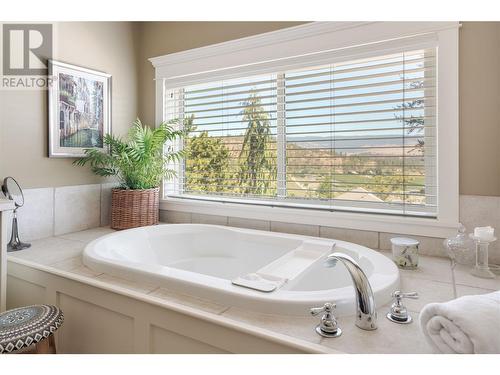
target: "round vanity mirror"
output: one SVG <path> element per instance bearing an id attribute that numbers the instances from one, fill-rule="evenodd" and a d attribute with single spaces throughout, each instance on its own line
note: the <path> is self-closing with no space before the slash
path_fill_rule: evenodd
<path id="1" fill-rule="evenodd" d="M 6 177 L 2 186 L 2 190 L 6 197 L 14 202 L 15 208 L 13 212 L 12 225 L 12 232 L 10 241 L 7 246 L 7 252 L 22 250 L 30 247 L 31 245 L 27 243 L 22 242 L 19 237 L 18 225 L 17 216 L 17 210 L 24 205 L 24 196 L 22 190 L 20 186 L 14 178 L 10 177 Z"/>
<path id="2" fill-rule="evenodd" d="M 3 184 L 2 189 L 4 193 L 7 198 L 14 201 L 16 208 L 22 207 L 24 204 L 24 196 L 21 188 L 15 179 L 11 177 L 6 177 Z"/>

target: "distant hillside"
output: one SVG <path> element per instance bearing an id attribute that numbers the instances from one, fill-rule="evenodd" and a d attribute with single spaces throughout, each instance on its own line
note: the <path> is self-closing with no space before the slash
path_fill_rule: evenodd
<path id="1" fill-rule="evenodd" d="M 403 144 L 403 139 L 394 137 L 391 139 L 389 138 L 381 139 L 381 136 L 365 136 L 361 137 L 343 136 L 336 136 L 334 141 L 327 137 L 318 137 L 293 136 L 287 135 L 287 142 L 293 142 L 298 146 L 305 149 L 324 148 L 334 147 L 339 152 L 347 154 L 357 154 L 361 153 L 380 154 L 388 155 L 401 154 L 401 148 Z M 407 147 L 406 154 L 411 150 L 408 146 L 409 142 L 407 140 L 406 143 Z M 367 147 L 385 147 L 368 150 Z M 413 139 L 416 146 L 417 140 Z"/>
<path id="2" fill-rule="evenodd" d="M 330 154 L 329 148 L 335 148 L 337 155 L 341 154 L 349 156 L 362 154 L 369 155 L 375 155 L 398 156 L 402 154 L 403 139 L 395 137 L 389 138 L 381 138 L 381 136 L 365 136 L 361 137 L 343 136 L 337 136 L 334 141 L 327 137 L 315 136 L 299 136 L 287 135 L 287 149 L 296 153 L 303 149 L 303 152 L 309 151 L 300 156 L 322 156 Z M 226 137 L 221 138 L 231 152 L 235 155 L 240 153 L 243 140 L 243 136 Z M 417 139 L 412 139 L 411 143 L 407 140 L 404 152 L 405 156 L 417 156 L 421 155 L 419 150 L 408 145 L 417 144 Z M 275 150 L 276 144 L 276 138 L 272 136 L 272 140 L 268 147 Z M 294 155 L 299 156 L 299 154 Z"/>

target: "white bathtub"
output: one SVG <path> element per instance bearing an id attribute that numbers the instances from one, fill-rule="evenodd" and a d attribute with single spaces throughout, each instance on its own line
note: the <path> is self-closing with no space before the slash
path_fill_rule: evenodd
<path id="1" fill-rule="evenodd" d="M 146 281 L 165 288 L 225 305 L 267 313 L 274 313 L 290 315 L 307 315 L 310 308 L 334 301 L 337 305 L 338 316 L 354 314 L 355 309 L 354 292 L 349 274 L 341 263 L 330 269 L 324 266 L 324 259 L 332 250 L 345 253 L 356 259 L 369 278 L 377 306 L 390 302 L 390 294 L 399 286 L 399 273 L 397 267 L 386 257 L 368 248 L 348 242 L 295 235 L 209 225 L 187 224 L 167 224 L 122 231 L 103 236 L 88 244 L 83 253 L 83 264 L 97 271 L 136 281 Z M 268 293 L 234 285 L 231 281 L 241 276 L 253 273 L 259 270 L 273 274 L 288 272 L 288 279 L 274 291 Z"/>

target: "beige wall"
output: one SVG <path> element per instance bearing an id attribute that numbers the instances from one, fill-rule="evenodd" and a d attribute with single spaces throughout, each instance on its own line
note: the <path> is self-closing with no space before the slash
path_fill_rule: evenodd
<path id="1" fill-rule="evenodd" d="M 139 99 L 139 111 L 141 119 L 146 123 L 153 124 L 155 120 L 154 115 L 155 94 L 154 81 L 154 70 L 148 58 L 172 53 L 236 39 L 298 25 L 304 22 L 145 22 L 140 25 L 139 38 L 140 42 L 138 66 L 139 70 L 139 88 L 140 92 Z"/>
<path id="2" fill-rule="evenodd" d="M 460 178 L 460 194 L 500 196 L 500 22 L 464 22 L 460 32 Z"/>
<path id="3" fill-rule="evenodd" d="M 75 167 L 71 164 L 74 159 L 48 159 L 47 154 L 47 91 L 5 91 L 0 90 L 0 179 L 11 174 L 26 188 L 36 187 L 86 184 L 101 181 L 98 177 L 91 174 L 88 168 Z M 137 97 L 138 93 L 137 78 L 135 31 L 136 25 L 124 22 L 107 22 L 103 23 L 57 23 L 54 30 L 55 46 L 55 59 L 89 68 L 106 72 L 112 75 L 112 125 L 114 133 L 123 134 L 137 115 Z"/>
<path id="4" fill-rule="evenodd" d="M 58 23 L 57 59 L 104 71 L 113 75 L 113 129 L 115 133 L 123 133 L 130 123 L 138 114 L 145 123 L 154 124 L 154 70 L 147 58 L 230 40 L 300 24 L 299 22 L 146 22 L 137 24 L 125 23 Z M 500 23 L 464 22 L 460 32 L 460 194 L 500 196 Z M 0 176 L 15 175 L 25 187 L 53 186 L 90 183 L 100 181 L 86 169 L 73 167 L 70 159 L 60 160 L 47 158 L 47 120 L 45 92 L 0 92 Z"/>
<path id="5" fill-rule="evenodd" d="M 500 22 L 464 22 L 460 32 L 460 75 L 459 79 L 460 89 L 460 194 L 500 196 Z M 142 118 L 149 123 L 154 122 L 154 101 L 153 68 L 147 59 L 151 57 L 203 46 L 290 26 L 294 26 L 300 23 L 214 22 L 156 22 L 140 24 L 139 72 L 140 82 L 139 111 Z"/>

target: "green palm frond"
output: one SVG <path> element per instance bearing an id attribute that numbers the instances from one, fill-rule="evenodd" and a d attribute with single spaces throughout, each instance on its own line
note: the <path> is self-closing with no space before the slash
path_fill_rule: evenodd
<path id="1" fill-rule="evenodd" d="M 154 129 L 142 124 L 140 120 L 136 118 L 129 131 L 127 140 L 123 140 L 119 137 L 108 135 L 104 136 L 104 144 L 108 146 L 109 152 L 103 152 L 96 149 L 85 149 L 85 156 L 74 161 L 75 165 L 84 166 L 89 164 L 92 172 L 100 176 L 117 176 L 123 188 L 134 189 L 146 189 L 159 186 L 163 178 L 171 178 L 175 176 L 175 171 L 166 167 L 169 162 L 179 162 L 184 156 L 184 151 L 175 151 L 170 147 L 165 147 L 165 142 L 173 142 L 185 135 L 184 131 L 174 129 L 178 123 L 177 119 L 167 123 L 163 123 Z"/>

